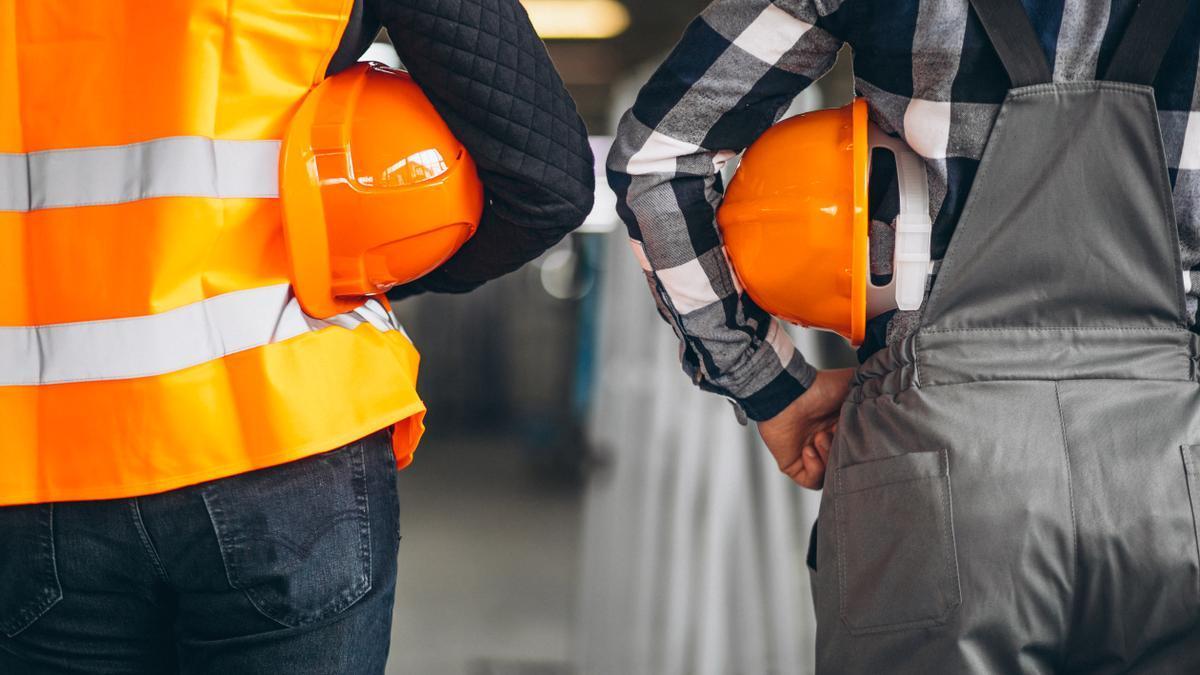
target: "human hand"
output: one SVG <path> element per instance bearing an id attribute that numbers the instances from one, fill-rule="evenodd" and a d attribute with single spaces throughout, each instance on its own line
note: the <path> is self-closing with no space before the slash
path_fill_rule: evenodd
<path id="1" fill-rule="evenodd" d="M 758 423 L 759 433 L 775 459 L 781 471 L 802 487 L 816 490 L 822 487 L 830 449 L 836 429 L 841 407 L 848 394 L 854 369 L 820 370 L 811 387 L 774 418 Z"/>

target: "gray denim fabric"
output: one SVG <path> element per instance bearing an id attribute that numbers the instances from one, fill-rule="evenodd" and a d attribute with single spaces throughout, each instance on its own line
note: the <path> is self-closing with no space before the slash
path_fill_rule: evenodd
<path id="1" fill-rule="evenodd" d="M 863 364 L 841 418 L 821 507 L 811 576 L 818 620 L 817 661 L 819 673 L 1200 673 L 1200 579 L 1195 510 L 1200 504 L 1200 392 L 1196 371 L 1197 338 L 1188 331 L 1177 232 L 1153 91 L 1149 87 L 1111 82 L 1041 84 L 1010 91 L 986 148 L 981 169 L 916 334 L 892 345 Z"/>

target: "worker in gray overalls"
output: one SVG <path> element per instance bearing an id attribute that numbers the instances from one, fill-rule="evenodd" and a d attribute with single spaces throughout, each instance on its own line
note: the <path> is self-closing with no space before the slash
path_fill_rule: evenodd
<path id="1" fill-rule="evenodd" d="M 1102 81 L 1055 83 L 1020 0 L 971 0 L 1013 83 L 995 123 L 975 182 L 915 334 L 878 354 L 860 369 L 840 418 L 821 507 L 812 576 L 818 622 L 819 673 L 1200 673 L 1200 587 L 1195 510 L 1200 504 L 1200 408 L 1196 336 L 1189 331 L 1171 190 L 1152 84 L 1186 1 L 1142 2 Z"/>

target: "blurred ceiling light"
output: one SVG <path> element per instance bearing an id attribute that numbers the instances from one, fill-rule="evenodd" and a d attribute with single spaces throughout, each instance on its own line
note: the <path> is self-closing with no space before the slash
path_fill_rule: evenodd
<path id="1" fill-rule="evenodd" d="M 631 22 L 629 12 L 619 0 L 522 0 L 533 25 L 543 39 L 603 39 L 615 37 L 625 31 Z"/>

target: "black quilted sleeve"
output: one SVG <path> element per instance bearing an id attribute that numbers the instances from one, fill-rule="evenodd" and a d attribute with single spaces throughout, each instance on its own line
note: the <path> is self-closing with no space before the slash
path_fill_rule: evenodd
<path id="1" fill-rule="evenodd" d="M 405 66 L 476 160 L 486 192 L 487 205 L 478 233 L 444 266 L 412 285 L 395 290 L 393 298 L 424 291 L 463 292 L 512 271 L 541 254 L 582 223 L 592 205 L 594 190 L 593 159 L 583 122 L 519 0 L 368 0 L 368 8 L 385 27 Z"/>

